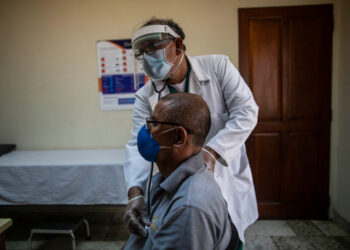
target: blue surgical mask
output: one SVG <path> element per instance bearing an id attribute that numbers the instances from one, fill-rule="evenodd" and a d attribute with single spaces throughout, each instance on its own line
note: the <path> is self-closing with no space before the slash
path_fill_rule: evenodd
<path id="1" fill-rule="evenodd" d="M 159 144 L 153 137 L 169 132 L 177 128 L 177 127 L 172 128 L 164 131 L 156 135 L 152 136 L 148 130 L 147 129 L 145 124 L 140 130 L 137 137 L 137 144 L 139 152 L 144 159 L 151 162 L 155 162 L 155 161 L 160 150 L 161 149 L 170 148 L 174 148 L 171 146 L 160 146 Z"/>
<path id="2" fill-rule="evenodd" d="M 153 54 L 149 55 L 146 53 L 144 53 L 143 63 L 143 67 L 146 73 L 151 79 L 156 80 L 164 80 L 172 67 L 174 65 L 173 63 L 169 63 L 165 58 L 165 52 L 167 48 L 172 44 L 170 43 L 166 48 L 155 51 Z"/>

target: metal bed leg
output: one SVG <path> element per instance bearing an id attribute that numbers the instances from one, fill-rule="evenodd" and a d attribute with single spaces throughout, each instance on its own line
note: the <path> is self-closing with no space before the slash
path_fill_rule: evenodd
<path id="1" fill-rule="evenodd" d="M 89 224 L 87 220 L 85 219 L 83 219 L 84 224 L 85 223 L 87 234 L 87 238 L 85 239 L 90 240 L 91 238 L 91 237 L 90 233 Z"/>
<path id="2" fill-rule="evenodd" d="M 32 244 L 31 245 L 32 241 L 31 243 L 32 239 L 33 233 L 31 230 L 30 235 L 28 240 L 28 244 L 27 242 L 28 246 L 27 246 L 28 250 L 31 250 Z"/>
<path id="3" fill-rule="evenodd" d="M 71 232 L 70 234 L 72 241 L 72 249 L 75 250 L 76 250 L 76 244 L 74 232 Z"/>

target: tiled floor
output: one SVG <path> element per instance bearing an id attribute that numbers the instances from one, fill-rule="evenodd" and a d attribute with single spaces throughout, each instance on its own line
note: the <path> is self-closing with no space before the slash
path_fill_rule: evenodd
<path id="1" fill-rule="evenodd" d="M 277 249 L 282 250 L 291 250 L 295 249 L 302 250 L 331 250 L 350 249 L 350 235 L 345 232 L 332 222 L 326 221 L 308 221 L 292 220 L 288 221 L 276 220 L 259 220 L 246 231 L 246 241 L 245 250 L 258 250 L 260 249 L 273 250 Z M 93 240 L 89 241 L 85 241 L 83 232 L 77 232 L 77 250 L 114 250 L 121 249 L 124 243 L 117 234 L 124 234 L 125 239 L 125 226 L 121 226 L 114 228 L 91 228 Z M 36 241 L 35 238 L 32 245 L 32 250 L 68 250 L 72 249 L 70 238 L 63 236 L 59 236 L 46 239 L 38 237 Z M 27 242 L 17 235 L 17 241 L 12 237 L 6 242 L 7 250 L 22 250 L 27 249 Z"/>
<path id="2" fill-rule="evenodd" d="M 245 249 L 250 250 L 268 249 L 269 250 L 292 250 L 296 249 L 307 250 L 331 250 L 350 249 L 350 235 L 345 232 L 332 222 L 328 221 L 311 221 L 291 220 L 287 221 L 277 220 L 259 220 L 246 231 L 246 242 Z"/>

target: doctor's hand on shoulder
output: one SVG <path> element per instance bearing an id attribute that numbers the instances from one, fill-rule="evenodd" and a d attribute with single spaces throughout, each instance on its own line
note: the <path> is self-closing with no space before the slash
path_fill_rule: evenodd
<path id="1" fill-rule="evenodd" d="M 214 151 L 216 150 L 214 150 L 208 146 L 206 146 L 202 148 L 202 150 L 203 158 L 207 166 L 209 171 L 210 171 L 212 175 L 214 174 L 216 159 L 217 159 L 221 156 Z"/>
<path id="2" fill-rule="evenodd" d="M 128 193 L 129 201 L 127 205 L 125 215 L 124 213 L 123 219 L 131 233 L 132 233 L 143 236 L 143 237 L 147 237 L 147 231 L 144 226 L 150 226 L 150 222 L 147 216 L 147 214 L 145 202 L 143 194 L 141 188 L 140 188 L 136 186 L 131 188 L 130 189 Z"/>

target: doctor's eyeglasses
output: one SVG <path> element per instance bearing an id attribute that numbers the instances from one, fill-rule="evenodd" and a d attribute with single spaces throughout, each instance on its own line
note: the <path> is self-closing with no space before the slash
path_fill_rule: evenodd
<path id="1" fill-rule="evenodd" d="M 150 118 L 146 118 L 146 122 L 147 130 L 150 131 L 155 125 L 160 124 L 166 125 L 179 126 L 183 127 L 188 133 L 189 134 L 193 134 L 193 131 L 192 131 L 184 126 L 178 123 L 168 122 L 157 121 L 155 120 L 151 117 Z"/>
<path id="2" fill-rule="evenodd" d="M 135 51 L 134 55 L 137 60 L 143 60 L 144 53 L 150 55 L 154 54 L 157 50 L 162 49 L 163 45 L 167 43 L 166 42 L 174 40 L 173 38 L 168 38 L 163 40 L 155 42 L 149 42 L 143 46 L 142 47 L 144 48 L 140 48 Z"/>

